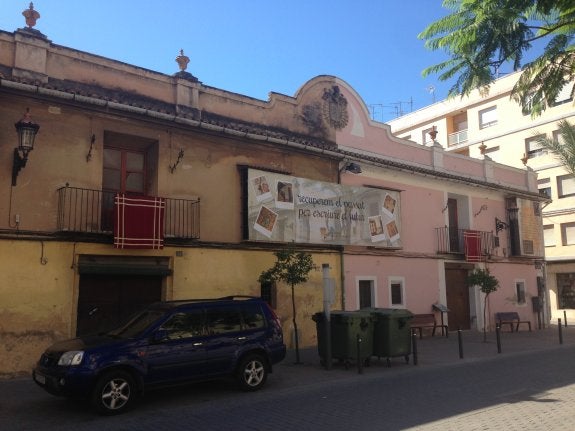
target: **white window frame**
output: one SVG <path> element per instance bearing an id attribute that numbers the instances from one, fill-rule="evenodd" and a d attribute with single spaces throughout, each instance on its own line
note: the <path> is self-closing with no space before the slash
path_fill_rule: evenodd
<path id="1" fill-rule="evenodd" d="M 553 141 L 562 144 L 560 145 L 564 145 L 564 140 L 563 136 L 560 132 L 560 130 L 554 130 L 552 133 L 552 137 Z"/>
<path id="2" fill-rule="evenodd" d="M 569 223 L 561 223 L 561 233 L 562 245 L 565 246 L 570 246 L 575 245 L 575 223 L 571 222 L 567 222 Z M 572 233 L 572 235 L 568 235 L 568 233 Z"/>
<path id="3" fill-rule="evenodd" d="M 562 87 L 552 105 L 553 106 L 555 106 L 572 101 L 573 99 L 573 95 L 574 91 L 575 83 L 571 82 L 568 82 Z"/>
<path id="4" fill-rule="evenodd" d="M 540 194 L 543 193 L 551 199 L 552 195 L 551 178 L 547 177 L 546 178 L 542 178 L 537 180 L 538 190 Z"/>
<path id="5" fill-rule="evenodd" d="M 555 226 L 552 224 L 548 225 L 544 225 L 543 227 L 544 239 L 544 247 L 555 247 L 557 244 L 557 240 L 555 234 Z"/>
<path id="6" fill-rule="evenodd" d="M 378 307 L 377 284 L 377 277 L 373 276 L 356 276 L 355 282 L 356 288 L 356 301 L 357 309 L 361 308 L 360 307 L 360 281 L 367 281 L 371 282 L 371 301 L 373 307 Z"/>
<path id="7" fill-rule="evenodd" d="M 541 139 L 545 138 L 545 134 L 541 134 L 536 136 L 525 139 L 525 146 L 526 152 L 528 159 L 530 159 L 542 156 L 547 155 L 548 150 L 542 146 L 539 142 Z"/>
<path id="8" fill-rule="evenodd" d="M 498 123 L 497 112 L 497 105 L 490 107 L 479 111 L 478 116 L 479 114 L 479 128 L 482 129 L 496 125 Z"/>
<path id="9" fill-rule="evenodd" d="M 558 194 L 558 198 L 563 198 L 573 196 L 575 196 L 575 177 L 570 174 L 566 175 L 556 176 Z"/>
<path id="10" fill-rule="evenodd" d="M 388 279 L 388 288 L 389 304 L 390 308 L 404 309 L 407 307 L 405 293 L 405 277 L 397 276 L 389 276 Z M 392 304 L 392 285 L 400 284 L 401 292 L 401 296 L 402 304 Z"/>

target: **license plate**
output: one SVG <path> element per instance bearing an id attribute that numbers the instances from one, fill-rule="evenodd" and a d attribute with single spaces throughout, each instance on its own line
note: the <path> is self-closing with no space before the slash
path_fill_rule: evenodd
<path id="1" fill-rule="evenodd" d="M 34 376 L 35 381 L 42 385 L 44 385 L 46 384 L 46 380 L 45 376 L 41 375 L 42 374 L 35 373 Z"/>

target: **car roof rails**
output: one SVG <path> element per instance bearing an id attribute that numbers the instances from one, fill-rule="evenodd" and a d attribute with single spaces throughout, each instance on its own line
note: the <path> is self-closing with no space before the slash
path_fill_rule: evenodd
<path id="1" fill-rule="evenodd" d="M 227 296 L 214 298 L 198 298 L 188 299 L 170 300 L 157 302 L 160 304 L 164 303 L 165 304 L 175 304 L 173 305 L 181 304 L 203 302 L 212 302 L 230 300 L 243 300 L 262 299 L 256 296 L 242 295 L 231 295 Z"/>

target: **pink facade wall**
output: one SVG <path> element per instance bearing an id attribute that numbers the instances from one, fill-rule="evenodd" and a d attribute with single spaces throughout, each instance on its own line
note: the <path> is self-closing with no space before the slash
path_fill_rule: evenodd
<path id="1" fill-rule="evenodd" d="M 489 303 L 488 307 L 489 315 L 490 328 L 494 330 L 494 313 L 501 311 L 513 311 L 518 312 L 522 320 L 530 320 L 534 329 L 537 321 L 537 315 L 533 312 L 531 298 L 537 295 L 537 272 L 533 266 L 516 264 L 512 265 L 504 263 L 491 263 L 489 266 L 490 272 L 499 280 L 500 288 L 489 296 Z M 524 282 L 526 300 L 524 304 L 517 304 L 516 287 L 515 285 L 517 281 Z"/>
<path id="2" fill-rule="evenodd" d="M 376 306 L 382 308 L 390 308 L 389 277 L 400 277 L 404 278 L 405 308 L 415 313 L 430 313 L 432 309 L 432 304 L 440 301 L 438 261 L 424 258 L 420 259 L 414 258 L 410 259 L 390 256 L 346 256 L 344 257 L 346 265 L 345 270 L 345 305 L 347 310 L 357 310 L 359 307 L 356 281 L 357 277 L 364 278 L 374 277 L 376 281 Z"/>
<path id="3" fill-rule="evenodd" d="M 345 173 L 341 174 L 341 183 L 360 186 L 366 185 L 401 190 L 401 227 L 402 249 L 377 253 L 345 251 L 343 286 L 346 310 L 359 309 L 359 280 L 367 280 L 372 282 L 376 292 L 373 305 L 385 308 L 392 307 L 390 296 L 390 279 L 400 279 L 403 285 L 403 304 L 394 306 L 407 309 L 415 313 L 431 313 L 433 303 L 447 304 L 446 265 L 455 265 L 464 270 L 486 266 L 499 279 L 500 289 L 490 296 L 487 323 L 489 329 L 494 330 L 494 313 L 500 311 L 517 311 L 523 320 L 530 320 L 534 326 L 538 318 L 532 311 L 531 298 L 537 295 L 537 277 L 540 273 L 529 259 L 509 259 L 508 230 L 498 232 L 499 246 L 489 250 L 493 254 L 479 262 L 467 262 L 462 249 L 453 254 L 438 252 L 436 228 L 446 228 L 450 222 L 447 209 L 447 198 L 455 199 L 458 205 L 459 229 L 471 229 L 495 235 L 495 218 L 507 221 L 506 199 L 510 191 L 499 186 L 511 187 L 522 192 L 536 192 L 535 175 L 531 172 L 497 164 L 488 159 L 480 160 L 446 152 L 441 148 L 420 145 L 393 137 L 387 125 L 372 122 L 359 96 L 347 84 L 338 80 L 342 94 L 346 97 L 351 114 L 347 126 L 335 133 L 339 148 L 353 149 L 375 156 L 427 170 L 424 174 L 415 171 L 368 167 L 359 175 Z M 469 290 L 470 328 L 483 329 L 483 295 L 476 288 L 469 288 L 464 281 L 461 286 L 454 287 Z M 525 289 L 525 303 L 518 302 L 516 283 L 522 284 Z M 489 183 L 491 188 L 476 183 L 466 183 L 467 178 Z M 441 178 L 443 173 L 460 177 L 456 180 Z M 437 172 L 437 176 L 428 172 Z"/>

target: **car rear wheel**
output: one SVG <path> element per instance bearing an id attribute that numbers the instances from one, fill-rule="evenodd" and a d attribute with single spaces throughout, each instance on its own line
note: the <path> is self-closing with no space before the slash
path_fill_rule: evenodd
<path id="1" fill-rule="evenodd" d="M 98 381 L 94 389 L 92 397 L 92 406 L 100 413 L 106 415 L 113 415 L 122 413 L 131 407 L 137 395 L 135 381 L 129 373 L 124 371 L 112 371 L 102 376 Z"/>
<path id="2" fill-rule="evenodd" d="M 265 359 L 260 354 L 250 354 L 242 360 L 238 369 L 238 380 L 241 388 L 248 391 L 253 391 L 261 388 L 265 383 L 267 378 L 268 372 Z"/>

